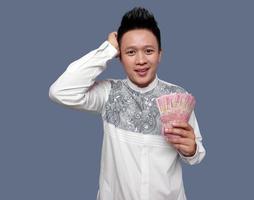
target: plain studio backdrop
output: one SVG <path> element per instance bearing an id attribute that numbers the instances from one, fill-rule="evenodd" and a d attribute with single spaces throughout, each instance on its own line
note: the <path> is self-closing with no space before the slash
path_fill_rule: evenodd
<path id="1" fill-rule="evenodd" d="M 101 120 L 99 115 L 68 109 L 52 102 L 48 96 L 48 88 L 65 70 L 70 63 L 96 48 L 107 39 L 108 33 L 117 29 L 123 14 L 135 6 L 144 6 L 153 12 L 158 22 L 162 35 L 163 58 L 157 73 L 161 79 L 177 84 L 185 88 L 197 98 L 196 113 L 207 152 L 206 157 L 201 164 L 193 166 L 183 165 L 184 182 L 188 200 L 241 199 L 251 199 L 253 195 L 253 142 L 254 138 L 253 125 L 253 96 L 254 38 L 253 13 L 254 3 L 250 0 L 209 0 L 129 1 L 110 0 L 104 1 L 56 1 L 28 1 L 2 1 L 0 3 L 0 53 L 1 72 L 0 83 L 1 94 L 0 159 L 0 200 L 91 200 L 96 198 L 98 184 L 102 138 L 103 134 Z M 126 78 L 119 60 L 115 59 L 108 63 L 108 67 L 99 78 Z"/>

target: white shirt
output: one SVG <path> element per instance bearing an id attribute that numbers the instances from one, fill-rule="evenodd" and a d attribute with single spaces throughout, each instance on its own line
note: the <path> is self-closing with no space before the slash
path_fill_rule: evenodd
<path id="1" fill-rule="evenodd" d="M 118 51 L 106 40 L 99 48 L 94 50 L 70 64 L 66 70 L 51 86 L 49 90 L 49 97 L 54 101 L 69 107 L 83 111 L 91 111 L 100 113 L 103 120 L 104 133 L 101 157 L 101 162 L 99 184 L 99 188 L 96 200 L 186 200 L 182 176 L 181 160 L 192 165 L 200 162 L 205 157 L 205 150 L 202 144 L 202 139 L 194 112 L 192 112 L 189 122 L 193 128 L 196 138 L 197 147 L 195 155 L 191 157 L 185 157 L 174 149 L 174 147 L 167 143 L 161 134 L 161 125 L 159 113 L 155 102 L 155 98 L 163 94 L 167 94 L 173 92 L 185 91 L 184 89 L 176 85 L 160 80 L 156 75 L 156 79 L 145 88 L 140 88 L 131 82 L 128 78 L 123 80 L 110 80 L 96 81 L 96 77 L 106 69 L 107 61 L 115 57 Z"/>

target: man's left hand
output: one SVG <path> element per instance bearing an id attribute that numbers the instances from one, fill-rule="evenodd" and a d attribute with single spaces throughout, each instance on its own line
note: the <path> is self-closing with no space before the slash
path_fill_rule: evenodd
<path id="1" fill-rule="evenodd" d="M 179 152 L 185 156 L 186 156 L 190 157 L 194 155 L 196 151 L 196 147 L 195 136 L 194 131 L 190 124 L 186 122 L 173 122 L 172 127 L 164 130 L 165 136 L 168 142 L 172 144 Z"/>

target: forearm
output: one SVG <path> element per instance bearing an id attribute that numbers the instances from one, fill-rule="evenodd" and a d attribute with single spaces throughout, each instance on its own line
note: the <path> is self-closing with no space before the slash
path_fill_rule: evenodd
<path id="1" fill-rule="evenodd" d="M 72 107 L 81 108 L 85 105 L 89 98 L 88 94 L 94 85 L 97 76 L 103 72 L 106 67 L 106 62 L 116 56 L 117 51 L 107 40 L 97 49 L 92 51 L 81 58 L 77 60 L 70 64 L 64 73 L 50 86 L 49 91 L 49 97 L 54 101 L 61 104 Z"/>

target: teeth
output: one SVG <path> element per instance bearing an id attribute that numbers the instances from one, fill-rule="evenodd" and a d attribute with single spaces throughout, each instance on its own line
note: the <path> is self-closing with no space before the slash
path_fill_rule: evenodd
<path id="1" fill-rule="evenodd" d="M 135 71 L 142 72 L 147 71 L 147 69 L 139 69 L 141 70 L 137 70 Z"/>

